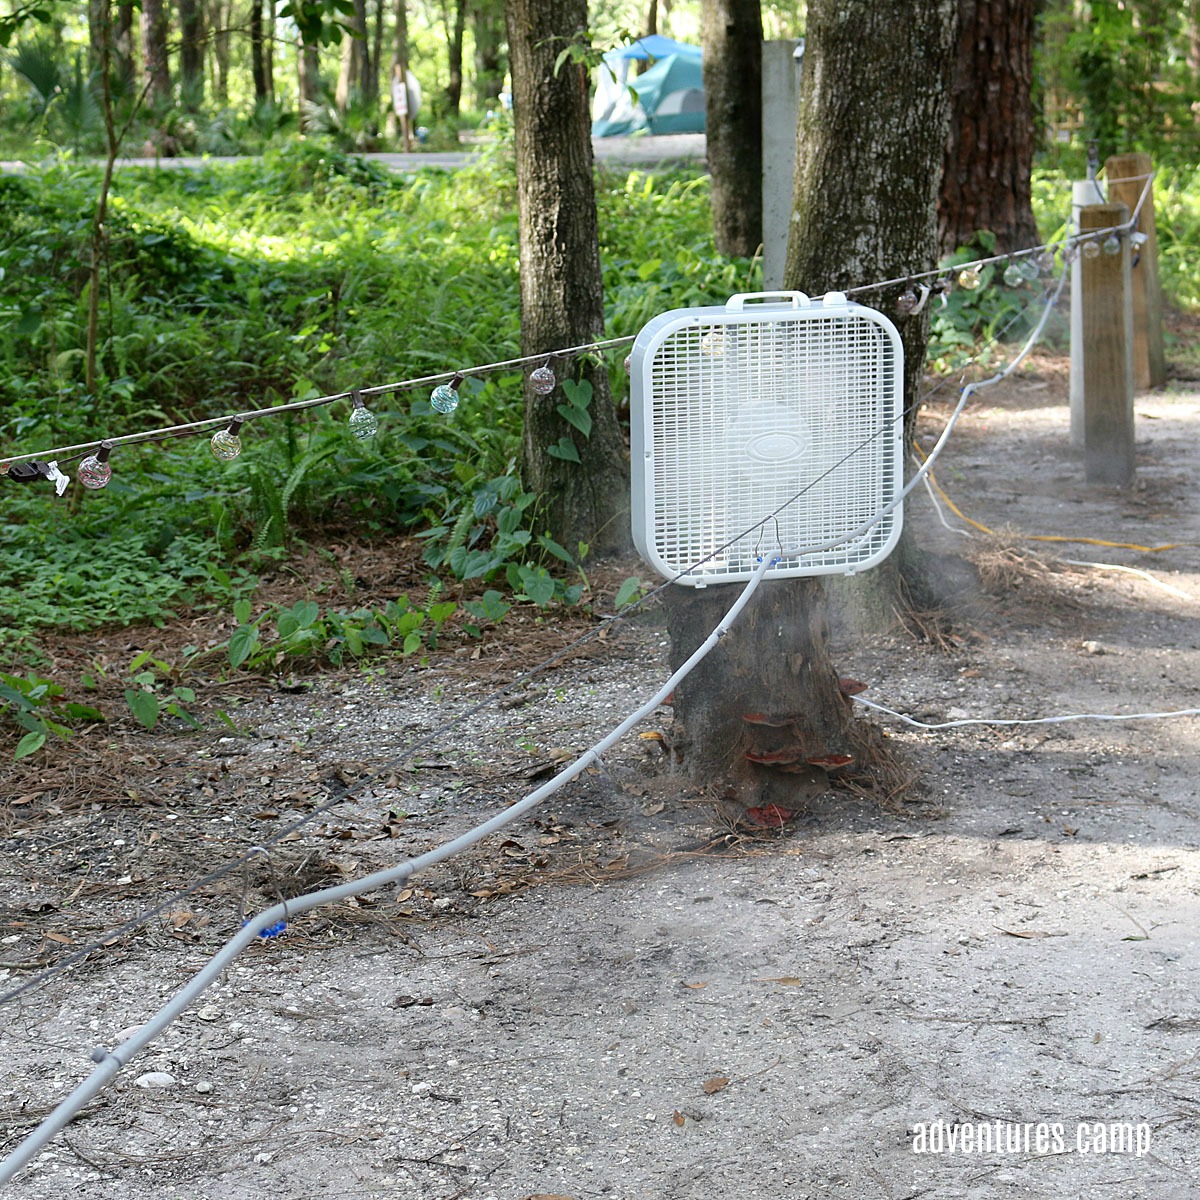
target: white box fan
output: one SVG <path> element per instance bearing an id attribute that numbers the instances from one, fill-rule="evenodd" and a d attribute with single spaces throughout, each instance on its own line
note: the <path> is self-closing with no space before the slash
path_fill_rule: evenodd
<path id="1" fill-rule="evenodd" d="M 872 521 L 898 499 L 903 485 L 903 351 L 896 328 L 881 314 L 833 292 L 816 303 L 798 291 L 735 295 L 726 305 L 676 310 L 655 317 L 637 336 L 631 356 L 632 535 L 640 555 L 664 577 L 693 587 L 748 579 L 762 557 L 778 558 L 766 578 L 851 573 L 876 565 L 890 553 L 901 533 L 902 505 Z"/>

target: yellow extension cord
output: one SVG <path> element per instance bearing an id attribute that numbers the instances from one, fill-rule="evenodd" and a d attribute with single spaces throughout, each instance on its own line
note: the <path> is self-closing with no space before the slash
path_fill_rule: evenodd
<path id="1" fill-rule="evenodd" d="M 1020 534 L 1023 540 L 1094 545 L 1103 547 L 1127 549 L 1147 553 L 1154 553 L 1183 547 L 1190 543 L 1169 543 L 1151 547 L 1142 545 L 1087 537 L 1075 537 L 1056 535 L 1032 535 Z M 992 536 L 999 536 L 995 531 L 965 515 L 937 482 L 931 470 L 927 475 L 929 482 L 949 509 L 961 520 L 982 533 Z M 920 447 L 913 446 L 924 462 L 927 457 Z"/>

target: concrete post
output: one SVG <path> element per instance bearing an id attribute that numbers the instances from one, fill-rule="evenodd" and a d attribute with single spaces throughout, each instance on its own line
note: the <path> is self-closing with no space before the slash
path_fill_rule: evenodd
<path id="1" fill-rule="evenodd" d="M 783 285 L 793 192 L 796 140 L 801 68 L 804 44 L 802 40 L 764 41 L 762 58 L 763 158 L 763 281 L 765 290 L 779 290 Z"/>

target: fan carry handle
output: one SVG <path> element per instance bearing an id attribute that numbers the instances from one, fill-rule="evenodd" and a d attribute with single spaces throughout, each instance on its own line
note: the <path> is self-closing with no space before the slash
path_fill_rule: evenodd
<path id="1" fill-rule="evenodd" d="M 801 291 L 766 291 L 764 292 L 735 294 L 726 302 L 725 309 L 729 312 L 740 312 L 746 309 L 748 300 L 756 303 L 750 307 L 756 307 L 760 301 L 779 299 L 789 300 L 793 308 L 808 307 L 811 303 L 810 297 Z"/>

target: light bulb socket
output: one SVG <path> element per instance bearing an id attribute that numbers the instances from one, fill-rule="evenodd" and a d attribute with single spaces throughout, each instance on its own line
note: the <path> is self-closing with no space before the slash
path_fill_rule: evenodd
<path id="1" fill-rule="evenodd" d="M 365 402 L 359 389 L 353 389 L 350 394 L 352 405 L 355 410 L 365 409 Z"/>
<path id="2" fill-rule="evenodd" d="M 447 385 L 453 390 L 458 391 L 465 378 L 462 372 L 455 372 L 455 373 Z"/>
<path id="3" fill-rule="evenodd" d="M 232 437 L 238 437 L 242 427 L 246 422 L 242 416 L 235 416 L 230 421 L 225 431 Z"/>
<path id="4" fill-rule="evenodd" d="M 97 462 L 102 464 L 108 462 L 113 446 L 113 442 L 106 440 L 102 440 L 99 444 L 95 452 L 94 457 Z"/>

